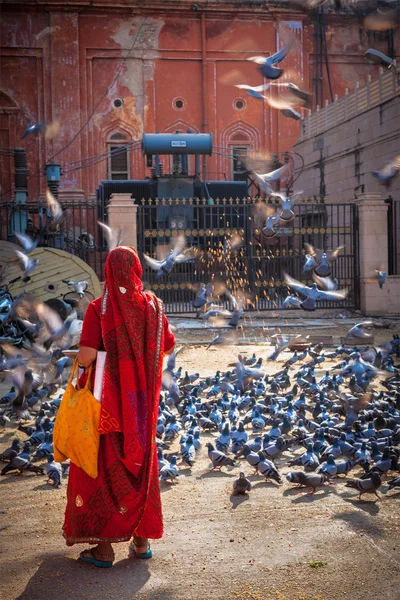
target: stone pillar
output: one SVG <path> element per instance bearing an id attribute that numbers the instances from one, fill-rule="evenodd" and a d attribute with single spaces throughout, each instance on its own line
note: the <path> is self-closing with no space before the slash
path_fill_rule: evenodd
<path id="1" fill-rule="evenodd" d="M 358 206 L 359 234 L 360 287 L 360 307 L 363 312 L 369 314 L 385 313 L 389 312 L 386 297 L 390 286 L 386 285 L 380 290 L 375 270 L 378 269 L 388 272 L 388 244 L 387 213 L 388 207 L 379 193 L 367 193 L 359 196 L 355 201 Z"/>
<path id="2" fill-rule="evenodd" d="M 107 211 L 108 211 L 108 225 L 114 229 L 122 229 L 122 235 L 123 245 L 132 246 L 137 248 L 137 207 L 130 193 L 113 193 L 111 196 Z"/>

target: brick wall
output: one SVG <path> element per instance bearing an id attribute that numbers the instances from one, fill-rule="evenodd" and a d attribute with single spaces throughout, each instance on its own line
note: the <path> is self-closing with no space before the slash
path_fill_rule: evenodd
<path id="1" fill-rule="evenodd" d="M 395 202 L 397 250 L 397 274 L 400 274 L 400 176 L 395 178 L 389 191 L 373 176 L 372 171 L 381 169 L 400 154 L 400 96 L 398 95 L 378 105 L 364 111 L 350 119 L 337 124 L 308 139 L 300 140 L 295 144 L 294 149 L 304 160 L 304 166 L 301 171 L 302 160 L 296 156 L 296 173 L 298 177 L 294 189 L 304 191 L 304 197 L 321 194 L 321 180 L 324 180 L 326 201 L 351 201 L 362 193 L 381 193 L 383 198 L 392 197 Z M 325 117 L 321 115 L 319 120 L 323 123 Z"/>

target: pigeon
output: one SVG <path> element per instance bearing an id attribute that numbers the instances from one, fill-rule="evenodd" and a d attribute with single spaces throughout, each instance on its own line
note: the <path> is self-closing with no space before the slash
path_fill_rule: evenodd
<path id="1" fill-rule="evenodd" d="M 376 278 L 378 279 L 378 283 L 381 290 L 387 278 L 387 272 L 380 270 L 376 270 Z"/>
<path id="2" fill-rule="evenodd" d="M 328 476 L 324 473 L 307 473 L 299 471 L 298 474 L 298 478 L 299 484 L 308 488 L 309 489 L 308 494 L 314 495 L 316 489 L 328 481 Z"/>
<path id="3" fill-rule="evenodd" d="M 317 265 L 317 263 L 314 257 L 309 254 L 306 254 L 305 256 L 306 260 L 304 265 L 303 268 L 303 272 L 312 271 Z"/>
<path id="4" fill-rule="evenodd" d="M 160 471 L 159 476 L 160 482 L 165 482 L 169 480 L 172 483 L 178 477 L 179 471 L 177 464 L 177 457 L 172 455 L 169 465 L 162 467 Z"/>
<path id="5" fill-rule="evenodd" d="M 387 188 L 390 188 L 392 182 L 397 175 L 400 169 L 400 154 L 396 158 L 379 171 L 373 171 L 372 173 L 378 180 L 382 184 Z"/>
<path id="6" fill-rule="evenodd" d="M 117 247 L 122 246 L 122 231 L 119 227 L 117 231 L 113 229 L 105 223 L 98 221 L 98 224 L 102 230 L 105 236 L 109 252 Z"/>
<path id="7" fill-rule="evenodd" d="M 361 500 L 361 496 L 366 493 L 371 493 L 376 495 L 380 500 L 380 497 L 377 491 L 381 485 L 381 478 L 378 472 L 372 470 L 370 477 L 366 479 L 355 479 L 348 481 L 345 485 L 350 488 L 356 489 L 359 493 L 359 500 Z"/>
<path id="8" fill-rule="evenodd" d="M 68 215 L 68 209 L 63 210 L 60 204 L 52 194 L 48 188 L 46 191 L 46 199 L 48 208 L 50 212 L 51 217 L 51 221 L 48 227 L 51 231 L 57 230 L 62 223 L 64 222 Z"/>
<path id="9" fill-rule="evenodd" d="M 60 463 L 54 461 L 54 457 L 53 454 L 49 454 L 47 458 L 47 463 L 45 466 L 45 471 L 48 478 L 48 481 L 52 481 L 54 488 L 58 488 L 61 484 L 62 476 L 62 467 Z"/>
<path id="10" fill-rule="evenodd" d="M 282 309 L 291 308 L 301 308 L 302 302 L 302 301 L 299 297 L 292 295 L 288 295 L 290 296 L 287 296 L 282 304 Z"/>
<path id="11" fill-rule="evenodd" d="M 330 250 L 326 251 L 319 249 L 315 249 L 311 244 L 305 243 L 305 247 L 307 251 L 308 255 L 314 258 L 317 263 L 315 268 L 315 272 L 318 276 L 323 277 L 329 277 L 331 274 L 331 265 L 338 256 L 340 252 L 345 246 L 339 246 L 334 250 Z"/>
<path id="12" fill-rule="evenodd" d="M 275 215 L 272 215 L 268 217 L 263 228 L 261 230 L 262 235 L 269 240 L 277 235 L 277 229 L 279 225 L 280 221 L 280 216 L 277 212 Z"/>
<path id="13" fill-rule="evenodd" d="M 235 87 L 246 90 L 247 94 L 257 99 L 265 99 L 265 95 L 261 93 L 264 92 L 269 88 L 269 84 L 268 83 L 257 86 L 251 86 L 244 84 L 236 84 Z"/>
<path id="14" fill-rule="evenodd" d="M 286 274 L 284 274 L 284 283 L 306 298 L 302 302 L 300 307 L 307 311 L 312 311 L 316 310 L 316 301 L 343 301 L 346 297 L 348 293 L 348 290 L 338 290 L 334 292 L 330 292 L 319 290 L 316 283 L 313 283 L 311 288 L 305 285 Z"/>
<path id="15" fill-rule="evenodd" d="M 28 135 L 32 134 L 37 135 L 45 130 L 45 126 L 44 124 L 39 122 L 39 123 L 30 122 L 21 137 L 21 140 L 26 138 Z"/>
<path id="16" fill-rule="evenodd" d="M 295 201 L 295 197 L 303 193 L 301 192 L 293 193 L 292 196 L 288 197 L 287 194 L 280 192 L 273 192 L 269 195 L 280 198 L 281 211 L 279 216 L 281 221 L 283 221 L 286 223 L 290 223 L 294 219 L 295 215 L 292 209 Z"/>
<path id="17" fill-rule="evenodd" d="M 265 479 L 272 479 L 281 485 L 282 481 L 281 478 L 273 462 L 264 458 L 255 466 L 257 472 L 261 474 Z"/>
<path id="18" fill-rule="evenodd" d="M 10 456 L 12 456 L 14 451 L 18 453 L 20 452 L 20 442 L 18 438 L 14 438 L 12 442 L 11 446 L 4 450 L 2 454 L 0 456 L 0 460 L 3 461 L 8 461 L 10 460 Z"/>
<path id="19" fill-rule="evenodd" d="M 186 262 L 193 259 L 193 255 L 194 249 L 191 249 L 184 251 L 185 243 L 185 238 L 182 236 L 178 236 L 175 241 L 174 246 L 163 260 L 157 260 L 147 255 L 143 255 L 146 262 L 152 269 L 157 271 L 157 278 L 169 275 L 176 264 Z"/>
<path id="20" fill-rule="evenodd" d="M 251 490 L 252 486 L 250 480 L 246 478 L 244 472 L 240 472 L 240 474 L 239 478 L 234 481 L 233 484 L 233 493 L 236 494 L 245 494 Z"/>
<path id="21" fill-rule="evenodd" d="M 31 273 L 36 269 L 39 263 L 39 258 L 30 259 L 29 256 L 18 250 L 14 250 L 19 262 L 20 266 L 23 271 L 23 275 L 22 280 L 25 282 L 29 281 Z"/>
<path id="22" fill-rule="evenodd" d="M 19 456 L 17 456 L 17 453 L 14 449 L 9 456 L 9 463 L 1 470 L 1 475 L 5 475 L 11 471 L 19 471 L 21 474 L 25 471 L 30 471 L 39 474 L 44 475 L 43 467 L 33 465 L 30 461 Z"/>
<path id="23" fill-rule="evenodd" d="M 373 325 L 373 321 L 365 321 L 357 324 L 352 327 L 347 333 L 347 337 L 363 338 L 367 338 L 372 336 L 371 335 L 364 331 L 364 327 L 370 326 Z"/>
<path id="24" fill-rule="evenodd" d="M 312 275 L 314 282 L 322 289 L 328 291 L 335 291 L 338 289 L 339 285 L 338 281 L 336 278 L 332 279 L 329 277 L 321 277 L 316 274 L 316 272 L 313 272 Z"/>
<path id="25" fill-rule="evenodd" d="M 88 289 L 89 283 L 86 281 L 63 280 L 64 283 L 73 288 L 80 298 L 83 298 L 87 289 Z"/>
<path id="26" fill-rule="evenodd" d="M 280 78 L 283 74 L 284 70 L 279 68 L 275 66 L 284 60 L 291 48 L 295 40 L 292 41 L 274 54 L 266 58 L 261 56 L 256 56 L 248 58 L 249 61 L 254 62 L 259 65 L 258 69 L 261 74 L 266 78 L 272 80 Z"/>
<path id="27" fill-rule="evenodd" d="M 199 291 L 197 296 L 192 302 L 193 307 L 197 309 L 199 309 L 203 307 L 207 302 L 212 290 L 210 285 L 204 286 L 202 284 Z"/>
<path id="28" fill-rule="evenodd" d="M 235 466 L 235 461 L 227 456 L 222 452 L 219 451 L 214 448 L 213 444 L 209 443 L 205 444 L 208 449 L 208 454 L 209 458 L 212 463 L 213 467 L 211 470 L 220 469 L 224 466 Z"/>
<path id="29" fill-rule="evenodd" d="M 213 345 L 223 345 L 228 344 L 235 343 L 236 339 L 235 334 L 237 333 L 233 331 L 229 331 L 227 332 L 222 332 L 218 334 L 211 341 L 208 345 L 207 348 L 208 349 Z"/>
<path id="30" fill-rule="evenodd" d="M 33 134 L 37 136 L 38 135 L 44 132 L 46 139 L 51 139 L 55 137 L 59 133 L 60 129 L 60 122 L 57 120 L 47 124 L 38 122 L 39 123 L 30 122 L 20 139 L 25 139 L 29 135 Z"/>
<path id="31" fill-rule="evenodd" d="M 281 114 L 287 118 L 290 118 L 294 120 L 302 120 L 302 115 L 293 108 L 289 107 L 287 108 L 279 110 Z"/>
<path id="32" fill-rule="evenodd" d="M 15 236 L 18 240 L 23 248 L 26 254 L 28 254 L 33 251 L 36 247 L 38 243 L 38 239 L 33 240 L 30 236 L 27 235 L 22 233 L 15 232 Z"/>
<path id="33" fill-rule="evenodd" d="M 400 488 L 400 476 L 398 476 L 388 481 L 388 491 L 389 491 L 396 488 Z"/>
<path id="34" fill-rule="evenodd" d="M 257 181 L 259 183 L 262 190 L 265 194 L 271 194 L 273 191 L 270 184 L 282 178 L 285 174 L 287 170 L 287 165 L 285 165 L 273 171 L 267 173 L 261 174 L 255 171 L 253 171 Z"/>

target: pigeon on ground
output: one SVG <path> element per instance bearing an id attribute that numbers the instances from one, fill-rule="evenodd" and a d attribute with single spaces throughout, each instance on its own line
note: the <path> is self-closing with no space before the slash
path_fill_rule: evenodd
<path id="1" fill-rule="evenodd" d="M 400 488 L 400 476 L 398 476 L 388 481 L 388 491 L 389 491 L 396 488 Z"/>
<path id="2" fill-rule="evenodd" d="M 160 471 L 159 478 L 161 482 L 171 481 L 171 484 L 177 478 L 179 473 L 179 469 L 177 465 L 177 457 L 172 455 L 169 465 L 162 467 Z"/>
<path id="3" fill-rule="evenodd" d="M 244 472 L 240 472 L 240 474 L 239 478 L 234 481 L 233 484 L 233 493 L 236 494 L 245 494 L 251 490 L 252 486 L 250 480 L 246 478 Z"/>
<path id="4" fill-rule="evenodd" d="M 52 481 L 54 488 L 58 488 L 61 484 L 62 480 L 62 467 L 60 463 L 54 461 L 54 457 L 53 454 L 49 454 L 47 458 L 47 463 L 45 467 L 46 474 L 48 478 L 48 481 Z"/>
<path id="5" fill-rule="evenodd" d="M 10 460 L 10 456 L 12 456 L 14 451 L 18 453 L 20 452 L 20 442 L 18 438 L 14 438 L 12 442 L 11 446 L 4 450 L 2 454 L 0 456 L 0 460 L 5 462 L 6 460 L 7 462 Z"/>
<path id="6" fill-rule="evenodd" d="M 364 329 L 364 327 L 372 326 L 374 322 L 370 321 L 365 321 L 357 324 L 352 327 L 347 333 L 347 337 L 366 338 L 371 337 L 371 334 L 367 333 Z"/>
<path id="7" fill-rule="evenodd" d="M 375 494 L 379 500 L 380 497 L 377 491 L 381 485 L 381 478 L 378 472 L 372 470 L 370 477 L 366 479 L 355 479 L 348 481 L 345 485 L 350 488 L 356 489 L 359 493 L 359 500 L 361 500 L 361 496 L 366 493 Z"/>
<path id="8" fill-rule="evenodd" d="M 205 444 L 208 449 L 208 456 L 214 467 L 210 470 L 220 469 L 224 466 L 235 466 L 235 461 L 227 456 L 222 452 L 219 451 L 214 448 L 213 444 L 209 443 Z"/>
<path id="9" fill-rule="evenodd" d="M 44 475 L 43 467 L 33 465 L 30 461 L 19 456 L 17 456 L 17 452 L 15 450 L 11 452 L 9 458 L 9 462 L 2 470 L 0 475 L 5 475 L 9 472 L 13 471 L 17 471 L 21 474 L 25 471 L 30 471 L 39 474 Z"/>

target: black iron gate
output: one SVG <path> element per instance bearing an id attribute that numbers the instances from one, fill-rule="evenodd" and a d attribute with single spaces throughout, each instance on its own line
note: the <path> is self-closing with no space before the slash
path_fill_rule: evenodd
<path id="1" fill-rule="evenodd" d="M 311 286 L 312 279 L 309 274 L 303 272 L 306 250 L 304 244 L 308 243 L 319 249 L 334 249 L 339 246 L 344 247 L 333 265 L 332 277 L 337 278 L 340 288 L 347 288 L 351 291 L 345 301 L 338 303 L 322 303 L 321 308 L 358 308 L 357 207 L 351 203 L 327 203 L 319 199 L 312 199 L 294 204 L 294 220 L 285 227 L 278 228 L 276 237 L 267 240 L 260 232 L 259 207 L 257 199 L 206 199 L 143 199 L 138 205 L 138 249 L 154 258 L 163 258 L 170 249 L 172 239 L 184 234 L 188 247 L 194 247 L 198 251 L 190 261 L 175 266 L 170 275 L 157 278 L 157 273 L 144 263 L 144 279 L 147 288 L 152 289 L 165 303 L 168 313 L 184 313 L 195 312 L 192 303 L 199 285 L 217 281 L 223 281 L 231 291 L 242 291 L 251 295 L 254 308 L 261 310 L 280 308 L 289 291 L 283 282 L 284 272 Z M 238 249 L 231 251 L 230 244 L 240 238 L 242 243 Z M 263 214 L 274 212 L 276 207 L 271 203 Z"/>

